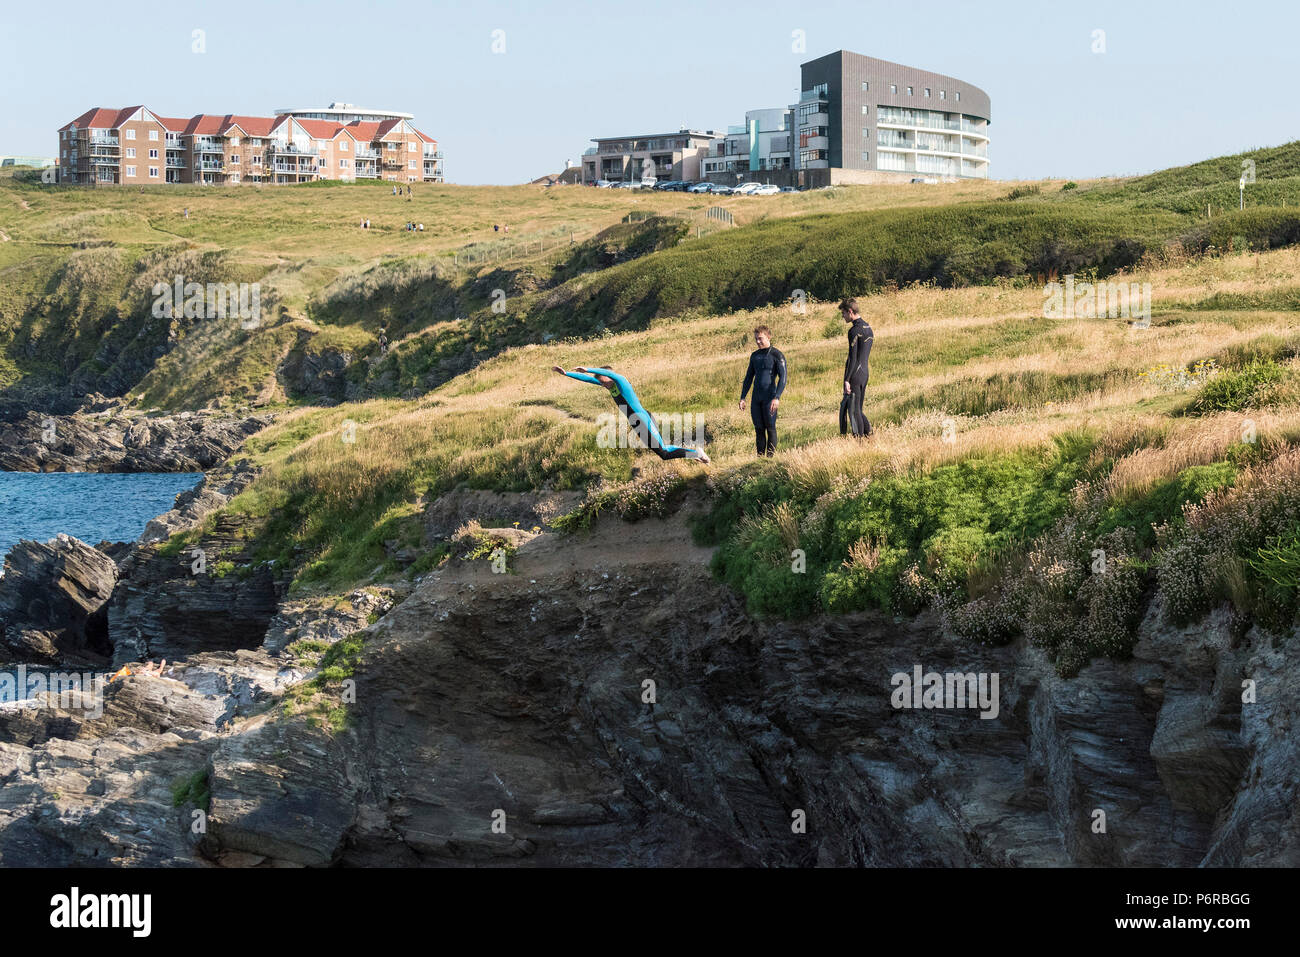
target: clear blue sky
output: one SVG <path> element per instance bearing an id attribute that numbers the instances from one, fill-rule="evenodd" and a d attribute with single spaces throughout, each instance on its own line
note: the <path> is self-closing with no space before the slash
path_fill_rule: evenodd
<path id="1" fill-rule="evenodd" d="M 8 0 L 0 11 L 0 88 L 3 96 L 0 153 L 55 155 L 55 129 L 90 107 L 144 104 L 165 115 L 189 116 L 196 112 L 268 114 L 275 108 L 344 102 L 409 111 L 445 151 L 449 182 L 518 183 L 577 161 L 592 137 L 741 123 L 746 109 L 786 105 L 796 98 L 800 62 L 841 48 L 959 77 L 985 89 L 992 99 L 991 167 L 994 178 L 1078 177 L 1141 172 L 1300 138 L 1300 4 L 1297 0 L 1088 2 L 877 2 L 821 0 L 727 4 L 657 0 L 653 3 L 584 0 L 371 2 L 101 2 Z M 195 29 L 205 30 L 206 53 L 191 51 Z M 1093 30 L 1105 30 L 1105 53 L 1093 53 Z M 794 30 L 805 31 L 806 53 L 792 52 Z M 504 31 L 504 53 L 493 53 L 494 30 Z"/>

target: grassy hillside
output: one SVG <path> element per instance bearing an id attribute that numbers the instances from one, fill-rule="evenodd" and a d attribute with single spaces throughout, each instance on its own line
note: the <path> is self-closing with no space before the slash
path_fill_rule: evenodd
<path id="1" fill-rule="evenodd" d="M 655 321 L 644 331 L 511 349 L 415 401 L 373 400 L 332 409 L 297 409 L 250 445 L 267 473 L 232 506 L 262 528 L 262 559 L 296 569 L 298 588 L 333 590 L 375 577 L 417 572 L 451 547 L 423 539 L 419 516 L 426 500 L 459 484 L 501 490 L 589 488 L 588 502 L 563 525 L 579 529 L 599 509 L 633 518 L 667 511 L 692 487 L 709 503 L 697 534 L 719 548 L 717 572 L 747 597 L 755 613 L 785 615 L 873 607 L 906 614 L 937 603 L 953 627 L 979 640 L 1002 641 L 1028 625 L 1069 671 L 1095 653 L 1122 653 L 1143 601 L 1193 575 L 1196 584 L 1169 604 L 1171 614 L 1194 617 L 1219 596 L 1281 628 L 1295 612 L 1300 506 L 1300 345 L 1293 311 L 1259 303 L 1292 303 L 1300 249 L 1190 260 L 1124 276 L 1154 286 L 1154 318 L 1148 330 L 1114 318 L 1044 320 L 1041 291 L 1009 284 L 953 290 L 916 287 L 862 298 L 876 334 L 868 408 L 878 436 L 868 444 L 838 437 L 836 420 L 844 332 L 833 307 L 769 308 L 718 317 Z M 715 465 L 663 464 L 641 452 L 597 448 L 597 415 L 609 410 L 604 392 L 555 375 L 550 366 L 612 363 L 629 377 L 652 412 L 703 414 Z M 735 408 L 752 325 L 770 324 L 792 370 L 781 413 L 782 450 L 772 462 L 754 462 L 749 414 Z M 1188 546 L 1194 504 L 1204 502 L 1207 545 Z M 428 560 L 412 568 L 393 558 L 394 544 L 419 546 Z M 1087 575 L 1098 548 L 1109 554 L 1111 578 Z M 795 547 L 806 552 L 805 571 L 790 570 Z M 355 443 L 343 442 L 346 420 L 357 422 Z M 1227 540 L 1218 521 L 1229 521 L 1240 540 Z"/>
<path id="2" fill-rule="evenodd" d="M 695 533 L 717 548 L 715 571 L 764 616 L 875 608 L 906 615 L 932 605 L 951 629 L 981 642 L 1027 635 L 1069 672 L 1095 654 L 1125 654 L 1148 607 L 1182 623 L 1227 600 L 1243 627 L 1255 621 L 1281 633 L 1293 627 L 1300 594 L 1300 282 L 1298 145 L 1255 153 L 1258 207 L 1226 211 L 1218 204 L 1235 194 L 1238 156 L 1123 182 L 868 188 L 731 201 L 741 227 L 696 236 L 687 195 L 623 196 L 592 190 L 422 188 L 410 205 L 375 187 L 111 195 L 98 213 L 83 195 L 8 183 L 0 266 L 10 279 L 0 330 L 7 381 L 118 382 L 141 405 L 295 404 L 247 448 L 265 472 L 230 508 L 258 540 L 256 560 L 277 562 L 303 591 L 331 591 L 428 569 L 453 547 L 427 538 L 421 515 L 430 498 L 452 488 L 588 490 L 583 505 L 557 525 L 577 532 L 602 510 L 631 520 L 674 510 L 689 492 L 702 507 Z M 652 412 L 703 416 L 713 467 L 597 446 L 597 416 L 611 409 L 605 393 L 552 373 L 555 365 L 613 364 L 629 377 Z M 153 276 L 183 272 L 261 278 L 272 313 L 258 330 L 216 325 L 160 329 L 143 306 Z M 791 364 L 776 459 L 754 462 L 749 414 L 736 406 L 754 323 L 768 323 Z M 837 435 L 843 326 L 830 300 L 856 293 L 876 333 L 867 409 L 878 435 L 866 444 Z M 1045 318 L 1043 281 L 1067 273 L 1152 285 L 1151 327 L 1105 317 Z M 416 202 L 458 224 L 423 236 L 399 229 Z M 157 238 L 190 196 L 193 200 L 188 237 Z M 344 223 L 369 203 L 385 210 L 369 236 Z M 72 244 L 43 239 L 54 221 L 89 233 Z M 486 229 L 509 209 L 516 248 Z M 457 260 L 470 244 L 494 258 L 466 267 Z M 260 199 L 288 220 L 248 215 Z M 375 336 L 384 328 L 393 345 L 381 358 Z M 570 223 L 572 239 L 544 249 Z"/>
<path id="3" fill-rule="evenodd" d="M 1299 146 L 1250 153 L 1257 172 L 1246 213 L 1232 211 L 1241 157 L 1228 157 L 1128 181 L 1016 184 L 993 182 L 848 188 L 773 197 L 704 198 L 688 194 L 636 193 L 583 188 L 418 186 L 409 201 L 379 182 L 284 189 L 161 187 L 132 191 L 60 188 L 6 175 L 0 182 L 0 342 L 0 400 L 19 394 L 98 391 L 127 395 L 145 407 L 272 404 L 421 394 L 508 346 L 645 327 L 654 317 L 711 314 L 781 302 L 796 294 L 822 300 L 917 281 L 954 286 L 1073 273 L 1105 275 L 1144 261 L 1158 263 L 1185 249 L 1269 248 L 1294 242 L 1300 233 Z M 257 330 L 202 322 L 160 323 L 148 316 L 152 284 L 181 274 L 199 281 L 260 282 L 264 319 Z M 739 227 L 720 231 L 703 213 L 714 204 L 731 210 Z M 394 347 L 379 357 L 380 328 Z M 406 221 L 424 222 L 425 232 L 407 232 Z"/>

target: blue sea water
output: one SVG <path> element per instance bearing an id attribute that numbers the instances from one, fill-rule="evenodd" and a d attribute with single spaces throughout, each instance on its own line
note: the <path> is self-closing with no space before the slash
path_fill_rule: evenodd
<path id="1" fill-rule="evenodd" d="M 196 486 L 202 477 L 202 473 L 129 474 L 68 473 L 25 473 L 0 471 L 0 557 L 22 538 L 45 542 L 62 532 L 93 545 L 101 541 L 132 541 L 139 537 L 149 520 L 171 508 L 177 495 Z"/>

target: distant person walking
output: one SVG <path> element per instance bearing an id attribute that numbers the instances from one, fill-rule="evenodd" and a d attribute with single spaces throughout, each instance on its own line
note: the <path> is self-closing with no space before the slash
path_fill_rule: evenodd
<path id="1" fill-rule="evenodd" d="M 873 341 L 873 332 L 869 324 L 862 319 L 855 299 L 845 299 L 839 306 L 844 321 L 849 324 L 848 335 L 848 354 L 844 373 L 843 392 L 839 418 L 841 435 L 847 434 L 850 428 L 854 437 L 869 437 L 872 433 L 872 428 L 862 409 L 866 387 L 869 377 L 869 357 Z"/>
<path id="2" fill-rule="evenodd" d="M 751 417 L 755 429 L 757 454 L 763 456 L 773 456 L 777 446 L 776 422 L 780 398 L 787 384 L 787 364 L 783 352 L 771 345 L 771 331 L 766 325 L 758 325 L 753 331 L 756 350 L 751 353 L 749 364 L 743 383 L 739 407 L 742 412 L 746 405 L 746 397 L 752 384 L 754 389 Z"/>

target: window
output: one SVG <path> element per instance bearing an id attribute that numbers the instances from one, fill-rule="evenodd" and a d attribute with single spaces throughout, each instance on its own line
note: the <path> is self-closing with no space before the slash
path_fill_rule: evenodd
<path id="1" fill-rule="evenodd" d="M 914 95 L 914 89 L 911 85 L 906 87 L 906 92 L 908 96 Z"/>
<path id="2" fill-rule="evenodd" d="M 136 166 L 126 166 L 126 177 L 136 177 Z"/>
<path id="3" fill-rule="evenodd" d="M 149 130 L 149 141 L 158 141 L 158 130 Z"/>
<path id="4" fill-rule="evenodd" d="M 240 164 L 241 159 L 239 154 L 235 154 L 230 157 L 230 164 L 235 165 Z"/>
<path id="5" fill-rule="evenodd" d="M 136 158 L 136 151 L 134 147 L 127 147 L 126 150 L 126 158 Z"/>
<path id="6" fill-rule="evenodd" d="M 407 146 L 408 151 L 412 151 L 416 149 L 416 143 L 413 141 L 408 141 Z"/>
<path id="7" fill-rule="evenodd" d="M 927 98 L 931 96 L 931 88 L 924 88 L 924 92 L 923 96 Z"/>
<path id="8" fill-rule="evenodd" d="M 233 147 L 238 147 L 240 144 L 240 140 L 239 136 L 235 135 L 230 137 L 230 145 Z"/>
<path id="9" fill-rule="evenodd" d="M 155 166 L 149 166 L 149 178 L 158 178 L 159 174 L 159 168 Z"/>
<path id="10" fill-rule="evenodd" d="M 158 149 L 152 147 L 149 151 L 149 159 L 158 159 L 159 155 Z"/>
<path id="11" fill-rule="evenodd" d="M 870 137 L 871 133 L 870 128 L 862 128 L 862 134 L 864 138 Z"/>
<path id="12" fill-rule="evenodd" d="M 230 182 L 236 184 L 240 182 L 240 176 L 237 172 L 230 175 Z"/>
<path id="13" fill-rule="evenodd" d="M 864 92 L 869 90 L 869 81 L 861 81 L 861 88 Z"/>
<path id="14" fill-rule="evenodd" d="M 863 105 L 861 109 L 863 115 L 867 115 L 869 112 L 869 105 Z"/>
<path id="15" fill-rule="evenodd" d="M 338 146 L 339 150 L 342 152 L 348 151 L 348 142 L 345 140 L 340 140 Z"/>
<path id="16" fill-rule="evenodd" d="M 861 154 L 862 161 L 865 163 L 869 163 L 870 159 L 870 155 L 869 151 L 864 150 Z"/>
<path id="17" fill-rule="evenodd" d="M 416 160 L 408 160 L 408 169 L 413 170 L 416 168 Z"/>
<path id="18" fill-rule="evenodd" d="M 133 129 L 127 129 L 125 132 L 125 138 L 129 140 L 136 140 L 136 131 Z"/>
<path id="19" fill-rule="evenodd" d="M 959 91 L 955 93 L 955 101 L 960 102 L 961 95 Z"/>
<path id="20" fill-rule="evenodd" d="M 896 95 L 898 91 L 897 84 L 890 84 L 890 93 Z"/>
<path id="21" fill-rule="evenodd" d="M 348 168 L 349 162 L 347 158 L 339 158 L 339 168 L 344 169 Z"/>
<path id="22" fill-rule="evenodd" d="M 939 92 L 939 99 L 942 99 L 940 100 L 946 99 L 946 91 L 945 91 L 941 89 Z"/>

